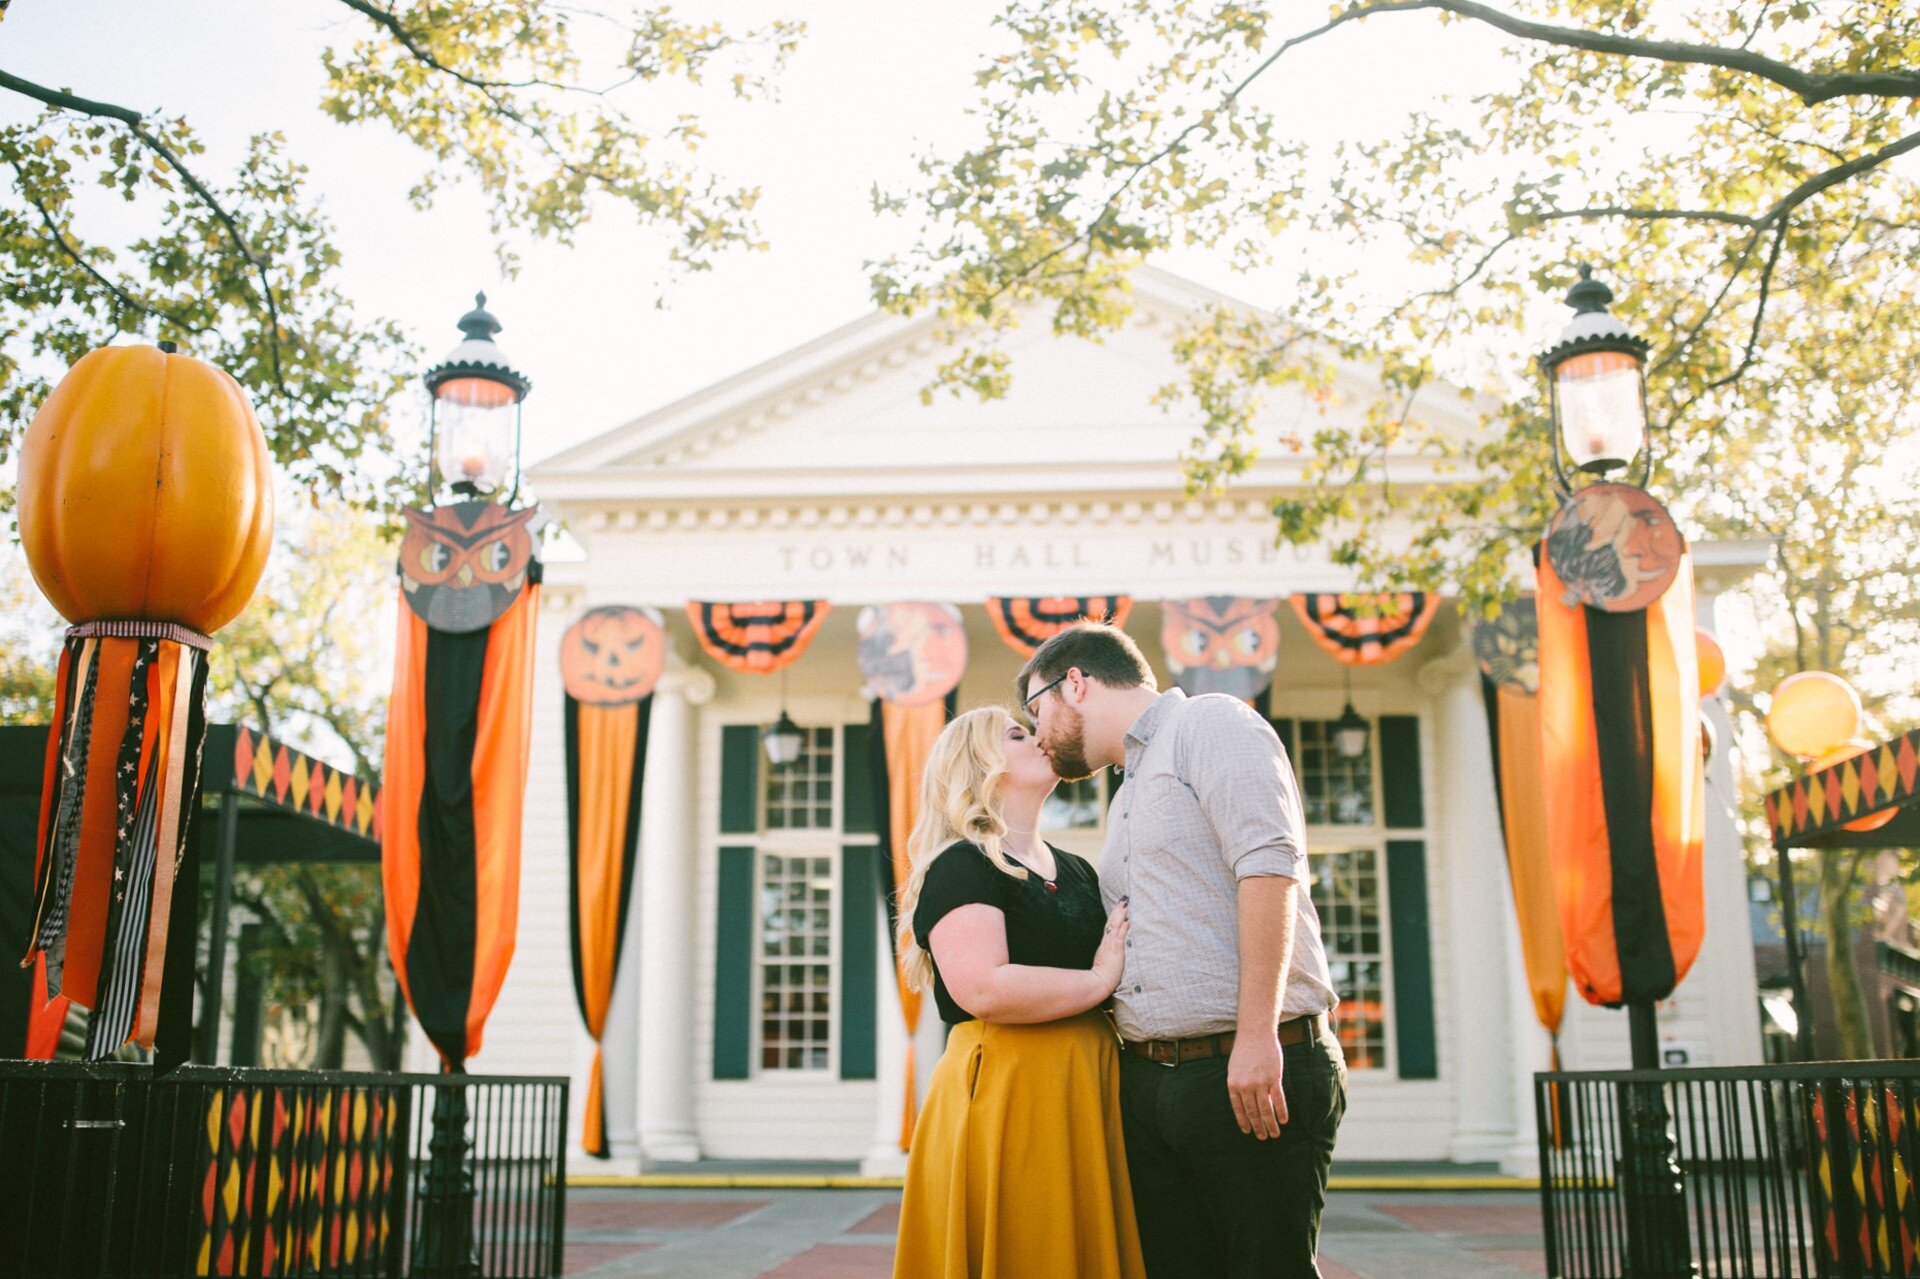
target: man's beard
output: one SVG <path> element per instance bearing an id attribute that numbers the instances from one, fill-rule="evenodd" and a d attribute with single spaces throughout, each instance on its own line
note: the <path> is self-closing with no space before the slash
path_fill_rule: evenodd
<path id="1" fill-rule="evenodd" d="M 1095 771 L 1088 763 L 1085 756 L 1084 729 L 1084 718 L 1080 712 L 1063 702 L 1055 719 L 1054 731 L 1041 740 L 1042 749 L 1046 752 L 1056 774 L 1065 781 L 1075 782 L 1092 776 Z"/>

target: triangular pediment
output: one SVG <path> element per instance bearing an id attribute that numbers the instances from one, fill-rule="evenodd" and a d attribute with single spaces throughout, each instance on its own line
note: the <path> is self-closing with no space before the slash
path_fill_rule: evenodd
<path id="1" fill-rule="evenodd" d="M 1041 490 L 1104 473 L 1119 487 L 1138 487 L 1125 476 L 1151 477 L 1155 487 L 1177 486 L 1179 459 L 1192 443 L 1197 425 L 1190 405 L 1164 410 L 1155 394 L 1183 375 L 1170 350 L 1174 329 L 1208 306 L 1239 302 L 1161 271 L 1142 268 L 1132 279 L 1134 314 L 1121 328 L 1096 340 L 1057 336 L 1039 312 L 1001 343 L 1011 360 L 1012 384 L 1006 397 L 985 402 L 969 394 L 923 394 L 953 350 L 940 339 L 937 319 L 874 314 L 529 468 L 535 486 L 572 504 L 605 497 L 747 495 L 780 478 L 836 477 L 849 491 L 924 491 L 929 478 L 992 472 L 1003 486 L 1024 471 Z M 1261 436 L 1310 435 L 1331 412 L 1358 419 L 1378 390 L 1366 369 L 1344 370 L 1332 396 L 1315 402 L 1295 388 L 1279 388 L 1267 395 L 1259 426 Z M 1441 392 L 1427 415 L 1473 431 L 1479 410 Z M 1267 466 L 1274 478 L 1297 468 L 1299 459 L 1274 458 Z"/>

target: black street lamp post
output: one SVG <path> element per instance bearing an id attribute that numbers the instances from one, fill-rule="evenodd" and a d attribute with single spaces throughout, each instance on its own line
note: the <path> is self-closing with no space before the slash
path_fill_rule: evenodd
<path id="1" fill-rule="evenodd" d="M 531 388 L 530 380 L 514 369 L 493 339 L 503 326 L 486 308 L 485 294 L 479 293 L 474 307 L 457 322 L 464 339 L 423 377 L 431 398 L 428 494 L 451 493 L 456 501 L 498 501 L 511 505 L 518 496 L 521 456 L 521 404 Z M 455 1063 L 448 1068 L 448 1082 L 435 1087 L 428 1156 L 409 1272 L 424 1279 L 478 1279 L 481 1269 L 476 1253 L 474 1188 L 464 1063 Z"/>
<path id="2" fill-rule="evenodd" d="M 1563 498 L 1571 494 L 1577 475 L 1602 480 L 1639 462 L 1637 483 L 1643 487 L 1652 472 L 1653 460 L 1643 374 L 1650 346 L 1607 311 L 1614 293 L 1584 265 L 1566 300 L 1576 313 L 1551 347 L 1537 358 L 1550 392 L 1554 481 Z M 1678 1163 L 1673 1121 L 1661 1082 L 1621 1084 L 1621 1166 L 1618 1173 L 1627 1206 L 1627 1275 L 1637 1279 L 1690 1279 L 1699 1272 L 1692 1262 L 1687 1220 L 1685 1176 Z M 1657 1070 L 1661 1067 L 1654 999 L 1646 998 L 1628 1002 L 1632 1069 Z"/>

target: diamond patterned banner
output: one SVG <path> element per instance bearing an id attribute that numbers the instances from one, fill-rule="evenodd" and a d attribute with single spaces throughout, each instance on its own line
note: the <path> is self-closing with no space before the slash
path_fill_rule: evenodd
<path id="1" fill-rule="evenodd" d="M 233 766 L 234 788 L 290 811 L 297 812 L 375 842 L 380 840 L 378 785 L 372 781 L 348 774 L 243 725 L 236 727 Z"/>
<path id="2" fill-rule="evenodd" d="M 1867 816 L 1891 809 L 1920 804 L 1920 729 L 1916 729 L 1852 758 L 1803 775 L 1768 795 L 1765 807 L 1775 846 L 1793 847 Z"/>

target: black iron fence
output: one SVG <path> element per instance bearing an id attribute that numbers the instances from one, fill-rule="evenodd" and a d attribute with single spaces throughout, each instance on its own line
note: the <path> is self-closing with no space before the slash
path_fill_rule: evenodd
<path id="1" fill-rule="evenodd" d="M 567 1080 L 554 1078 L 377 1074 L 185 1067 L 160 1078 L 140 1064 L 0 1061 L 0 1274 L 38 1277 L 345 1276 L 486 1279 L 542 1279 L 562 1273 Z"/>
<path id="2" fill-rule="evenodd" d="M 1920 1276 L 1920 1061 L 1869 1061 L 1784 1066 L 1539 1074 L 1534 1079 L 1542 1169 L 1541 1186 L 1548 1273 L 1558 1279 L 1701 1276 L 1705 1279 L 1816 1276 Z"/>

